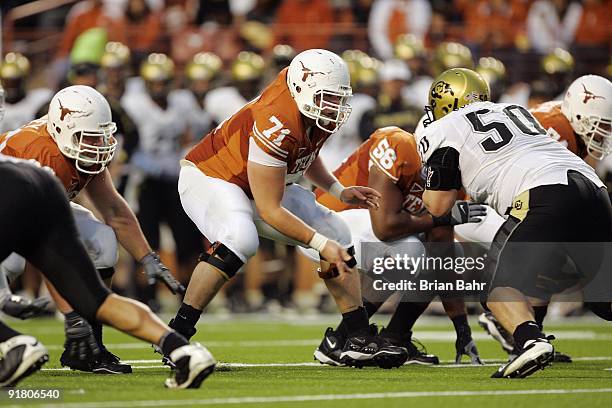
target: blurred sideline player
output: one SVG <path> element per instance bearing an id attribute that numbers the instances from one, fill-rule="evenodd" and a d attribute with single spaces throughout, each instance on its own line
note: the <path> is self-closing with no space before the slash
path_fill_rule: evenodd
<path id="1" fill-rule="evenodd" d="M 380 208 L 370 211 L 342 202 L 332 195 L 320 189 L 316 190 L 319 203 L 334 211 L 349 225 L 355 247 L 358 267 L 367 274 L 371 271 L 372 265 L 367 265 L 361 253 L 361 243 L 376 243 L 375 254 L 391 257 L 411 251 L 410 256 L 419 257 L 427 250 L 420 241 L 453 243 L 452 226 L 468 222 L 478 222 L 484 213 L 484 206 L 457 202 L 453 216 L 434 217 L 427 213 L 421 198 L 424 188 L 421 163 L 413 135 L 397 127 L 386 127 L 377 130 L 333 173 L 343 185 L 357 185 L 371 187 L 381 193 Z M 429 301 L 409 301 L 409 296 L 404 296 L 387 327 L 381 331 L 380 335 L 396 346 L 405 347 L 409 353 L 408 363 L 425 364 L 439 364 L 438 358 L 417 349 L 412 340 L 412 326 L 429 305 Z M 481 362 L 472 339 L 464 302 L 459 300 L 444 300 L 444 306 L 457 331 L 456 352 L 456 362 L 460 362 L 462 355 L 467 354 L 475 364 Z M 335 331 L 329 327 L 321 344 L 315 352 L 315 358 L 324 364 L 341 365 L 339 355 L 346 337 L 345 326 L 341 324 Z M 382 304 L 380 299 L 368 301 L 368 293 L 364 290 L 364 304 L 371 317 Z M 465 206 L 468 211 L 464 216 L 454 217 L 460 206 Z"/>
<path id="2" fill-rule="evenodd" d="M 112 159 L 117 143 L 113 135 L 116 127 L 112 120 L 109 105 L 102 95 L 92 88 L 85 86 L 72 86 L 59 91 L 51 101 L 48 115 L 0 136 L 0 153 L 13 157 L 32 159 L 53 170 L 64 186 L 69 199 L 75 198 L 81 190 L 85 190 L 99 212 L 103 215 L 105 223 L 99 222 L 90 211 L 75 203 L 70 203 L 80 235 L 101 277 L 110 283 L 117 260 L 117 239 L 129 253 L 143 265 L 145 271 L 152 279 L 161 278 L 175 293 L 182 289 L 149 246 L 132 211 L 115 189 L 106 167 Z M 102 344 L 102 326 L 94 321 L 92 327 L 63 299 L 48 285 L 56 304 L 65 316 L 66 343 L 64 352 L 60 359 L 62 365 L 75 369 L 100 373 L 130 373 L 130 365 L 120 363 L 119 358 L 108 351 Z M 101 352 L 94 360 L 75 360 L 69 351 L 73 343 L 83 336 L 91 334 L 92 330 Z M 3 261 L 13 263 L 6 269 L 21 272 L 25 269 L 26 259 L 16 254 Z"/>
<path id="3" fill-rule="evenodd" d="M 587 259 L 571 247 L 557 245 L 553 248 L 532 243 L 593 242 L 608 242 L 612 240 L 612 206 L 604 186 L 591 167 L 550 138 L 534 117 L 522 106 L 489 102 L 489 86 L 480 75 L 468 69 L 450 69 L 436 78 L 430 91 L 429 122 L 416 136 L 428 176 L 423 200 L 430 213 L 440 216 L 451 209 L 461 188 L 475 201 L 488 203 L 499 213 L 509 216 L 495 236 L 487 260 L 491 272 L 487 305 L 499 323 L 513 335 L 518 354 L 514 360 L 500 367 L 492 378 L 523 378 L 549 365 L 553 358 L 554 348 L 550 342 L 555 337 L 543 335 L 527 296 L 543 299 L 559 290 L 556 280 L 560 279 L 560 269 L 569 257 L 583 274 L 594 273 L 603 260 L 603 252 L 600 246 L 594 247 Z M 609 131 L 609 124 L 598 122 L 592 130 Z M 612 312 L 608 301 L 608 319 Z M 530 247 L 519 245 L 530 241 Z"/>
<path id="4" fill-rule="evenodd" d="M 98 320 L 144 341 L 158 345 L 172 360 L 177 368 L 173 377 L 166 380 L 166 386 L 172 388 L 198 388 L 203 380 L 213 372 L 216 362 L 208 350 L 197 343 L 190 345 L 186 339 L 165 325 L 144 305 L 111 293 L 103 284 L 79 238 L 79 234 L 63 187 L 48 167 L 42 168 L 37 161 L 12 158 L 0 154 L 0 177 L 3 182 L 3 199 L 0 204 L 0 259 L 4 259 L 14 250 L 38 268 L 60 293 L 74 306 L 76 311 L 92 323 Z M 13 387 L 22 379 L 36 372 L 49 359 L 47 349 L 32 336 L 21 334 L 0 322 L 0 387 Z M 78 360 L 95 360 L 101 351 L 94 336 L 90 333 L 74 340 L 69 351 L 71 358 Z M 2 114 L 2 104 L 0 100 L 0 122 Z"/>
<path id="5" fill-rule="evenodd" d="M 603 77 L 592 75 L 585 75 L 575 80 L 568 89 L 562 101 L 550 101 L 534 107 L 530 111 L 552 138 L 557 140 L 575 154 L 592 166 L 596 162 L 605 158 L 612 150 L 612 136 L 610 128 L 612 117 L 612 83 Z M 486 219 L 479 226 L 463 226 L 456 228 L 456 234 L 460 241 L 491 243 L 495 234 L 504 222 L 503 218 L 493 211 L 489 211 Z M 489 311 L 479 316 L 479 324 L 501 343 L 504 350 L 513 355 L 514 343 L 512 336 L 501 327 Z M 542 329 L 548 307 L 547 303 L 538 302 L 533 304 L 536 321 Z M 571 362 L 571 358 L 563 353 L 555 352 L 555 362 Z"/>
<path id="6" fill-rule="evenodd" d="M 182 159 L 179 191 L 184 209 L 206 238 L 214 244 L 194 270 L 182 306 L 170 323 L 173 328 L 190 338 L 196 333 L 195 326 L 202 312 L 219 290 L 258 249 L 260 235 L 276 241 L 313 248 L 321 254 L 321 274 L 343 317 L 349 334 L 340 357 L 345 364 L 359 366 L 371 361 L 383 368 L 398 367 L 406 361 L 407 350 L 393 346 L 377 335 L 375 328 L 369 326 L 367 313 L 362 304 L 359 275 L 356 269 L 349 228 L 339 216 L 316 202 L 314 194 L 295 183 L 302 175 L 326 191 L 330 191 L 343 201 L 365 207 L 376 207 L 379 195 L 375 190 L 365 187 L 345 187 L 327 171 L 317 156 L 322 145 L 346 120 L 351 111 L 348 102 L 351 95 L 349 72 L 343 60 L 334 53 L 319 48 L 299 53 L 258 98 L 246 105 L 207 136 Z"/>
<path id="7" fill-rule="evenodd" d="M 15 129 L 28 123 L 36 117 L 36 113 L 40 107 L 51 99 L 52 93 L 49 89 L 41 88 L 27 90 L 27 84 L 30 67 L 30 62 L 26 57 L 19 53 L 9 52 L 0 63 L 0 81 L 4 87 L 5 97 L 5 114 L 4 119 L 0 124 L 0 133 Z"/>
<path id="8" fill-rule="evenodd" d="M 173 61 L 164 54 L 152 53 L 141 64 L 140 75 L 145 85 L 145 92 L 131 92 L 122 97 L 122 105 L 137 126 L 140 137 L 140 143 L 131 160 L 132 173 L 139 171 L 143 178 L 138 187 L 138 208 L 137 215 L 144 235 L 155 252 L 161 249 L 160 227 L 162 222 L 167 224 L 171 231 L 175 246 L 178 280 L 186 285 L 202 247 L 199 233 L 182 209 L 177 189 L 178 178 L 180 170 L 179 160 L 193 144 L 192 136 L 188 131 L 189 112 L 183 111 L 183 106 L 171 93 L 175 76 Z M 149 279 L 147 283 L 137 280 L 139 300 L 150 305 L 154 310 L 160 308 L 156 299 L 156 280 Z"/>

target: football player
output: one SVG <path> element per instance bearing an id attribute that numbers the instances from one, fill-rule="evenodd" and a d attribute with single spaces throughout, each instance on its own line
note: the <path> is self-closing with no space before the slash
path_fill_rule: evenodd
<path id="1" fill-rule="evenodd" d="M 367 273 L 372 269 L 362 255 L 361 243 L 376 243 L 377 247 L 373 252 L 382 256 L 404 255 L 411 250 L 410 256 L 417 257 L 425 251 L 418 235 L 424 233 L 428 242 L 453 242 L 452 226 L 468 222 L 478 222 L 484 214 L 484 206 L 459 201 L 455 204 L 457 210 L 443 217 L 434 217 L 426 212 L 422 199 L 424 184 L 421 174 L 421 162 L 413 135 L 397 127 L 390 126 L 376 130 L 334 173 L 341 184 L 368 186 L 380 192 L 379 209 L 369 211 L 339 200 L 332 195 L 320 189 L 316 191 L 319 203 L 334 211 L 349 225 L 356 250 L 356 257 L 359 268 Z M 380 336 L 388 339 L 390 343 L 407 349 L 409 354 L 408 364 L 439 364 L 438 358 L 420 350 L 413 344 L 411 328 L 429 304 L 429 301 L 416 302 L 402 301 L 385 329 L 381 331 Z M 462 300 L 447 300 L 443 303 L 456 329 L 457 334 L 456 349 L 456 363 L 460 362 L 462 355 L 468 355 L 475 364 L 481 363 L 467 320 L 465 305 Z M 339 356 L 346 337 L 344 324 L 340 324 L 336 331 L 329 327 L 321 344 L 313 356 L 323 364 L 342 365 Z M 370 316 L 381 306 L 383 302 L 363 301 Z M 464 213 L 458 211 L 458 207 L 465 207 L 468 211 Z"/>
<path id="2" fill-rule="evenodd" d="M 117 126 L 112 122 L 110 107 L 102 95 L 92 88 L 79 85 L 62 89 L 52 98 L 47 115 L 13 131 L 0 135 L 0 153 L 17 158 L 32 159 L 52 169 L 64 186 L 67 196 L 72 200 L 84 189 L 104 219 L 104 223 L 98 221 L 90 211 L 74 203 L 71 206 L 81 237 L 101 277 L 109 283 L 117 260 L 117 240 L 143 267 L 150 279 L 162 279 L 174 293 L 184 290 L 160 261 L 158 256 L 149 246 L 131 209 L 114 188 L 106 166 L 112 160 L 117 144 L 113 134 Z M 75 369 L 97 373 L 130 373 L 130 365 L 120 363 L 119 358 L 110 353 L 102 344 L 102 325 L 92 320 L 92 326 L 55 292 L 52 285 L 48 285 L 58 307 L 64 313 L 67 339 L 64 352 L 59 360 L 63 365 Z M 80 359 L 70 352 L 74 342 L 92 332 L 102 352 L 94 359 Z M 10 270 L 23 271 L 26 262 L 23 256 L 13 255 L 2 263 L 11 262 Z"/>
<path id="3" fill-rule="evenodd" d="M 3 181 L 3 198 L 0 202 L 0 260 L 4 259 L 14 250 L 38 268 L 57 290 L 83 316 L 90 322 L 101 321 L 144 341 L 155 344 L 171 357 L 177 369 L 175 375 L 165 381 L 168 388 L 198 388 L 203 380 L 214 371 L 216 362 L 208 350 L 197 343 L 190 345 L 185 338 L 166 326 L 144 305 L 111 293 L 103 284 L 83 244 L 79 240 L 79 234 L 63 187 L 48 166 L 43 168 L 38 161 L 13 158 L 0 153 L 0 177 Z M 32 336 L 21 334 L 0 321 L 0 387 L 13 387 L 22 379 L 36 372 L 49 359 L 47 349 Z M 90 331 L 70 342 L 69 355 L 76 360 L 96 360 L 101 353 L 100 346 Z M 0 97 L 0 121 L 3 115 L 3 103 Z M 4 91 L 0 84 L 0 96 Z"/>
<path id="4" fill-rule="evenodd" d="M 178 189 L 184 209 L 203 234 L 214 245 L 202 257 L 192 276 L 182 305 L 170 323 L 173 328 L 190 338 L 196 333 L 195 326 L 202 312 L 226 281 L 230 280 L 258 248 L 260 235 L 276 241 L 313 248 L 321 255 L 321 274 L 342 315 L 348 334 L 340 358 L 347 365 L 360 366 L 370 362 L 384 368 L 398 367 L 407 360 L 407 350 L 393 346 L 377 335 L 375 327 L 369 326 L 367 313 L 362 303 L 359 275 L 356 270 L 349 227 L 336 213 L 317 203 L 314 194 L 294 183 L 303 175 L 324 190 L 330 192 L 342 201 L 365 207 L 378 207 L 379 192 L 367 187 L 346 187 L 324 168 L 318 156 L 321 146 L 347 119 L 351 109 L 348 101 L 351 95 L 350 77 L 346 64 L 334 53 L 319 48 L 301 52 L 259 96 L 225 121 L 192 149 L 182 161 Z"/>
<path id="5" fill-rule="evenodd" d="M 612 151 L 612 135 L 609 128 L 612 123 L 612 106 L 608 101 L 612 99 L 612 83 L 603 77 L 592 75 L 585 75 L 575 80 L 570 86 L 564 96 L 563 100 L 546 102 L 529 110 L 552 138 L 557 140 L 569 150 L 591 165 L 604 158 Z M 492 242 L 493 237 L 505 220 L 497 214 L 489 214 L 485 221 L 479 226 L 460 226 L 456 231 L 461 240 L 488 243 Z M 503 349 L 512 356 L 515 356 L 513 337 L 502 328 L 490 312 L 485 312 L 479 318 L 479 324 L 497 340 L 501 343 Z M 542 329 L 548 307 L 547 302 L 533 304 L 536 321 Z M 572 362 L 570 357 L 557 351 L 554 357 L 554 362 Z"/>
<path id="6" fill-rule="evenodd" d="M 559 278 L 558 273 L 568 257 L 577 265 L 578 270 L 594 273 L 604 256 L 601 247 L 590 247 L 589 259 L 579 256 L 571 246 L 536 244 L 532 243 L 591 242 L 608 242 L 612 240 L 612 208 L 606 189 L 591 167 L 551 138 L 531 113 L 520 105 L 489 103 L 489 87 L 485 80 L 472 70 L 458 68 L 446 71 L 436 78 L 430 90 L 429 119 L 416 135 L 419 150 L 428 171 L 423 201 L 431 214 L 441 216 L 451 209 L 461 188 L 475 201 L 488 204 L 507 218 L 495 236 L 488 254 L 489 273 L 487 306 L 504 329 L 512 334 L 519 355 L 493 374 L 494 378 L 526 377 L 550 364 L 555 350 L 550 342 L 554 337 L 544 335 L 535 319 L 534 312 L 527 297 L 542 299 L 559 289 L 553 285 Z M 610 130 L 609 124 L 596 121 L 591 124 L 591 132 L 607 134 Z M 577 213 L 583 214 L 578 222 L 572 222 Z M 524 242 L 532 242 L 529 246 L 520 246 Z M 539 277 L 545 277 L 547 282 L 542 283 Z M 607 303 L 607 314 L 612 314 Z"/>
<path id="7" fill-rule="evenodd" d="M 15 129 L 28 123 L 36 117 L 36 113 L 40 107 L 51 99 L 52 93 L 49 89 L 41 88 L 27 90 L 27 82 L 30 69 L 30 63 L 28 59 L 20 53 L 9 52 L 0 63 L 0 79 L 5 91 L 5 115 L 4 119 L 0 124 L 0 133 Z"/>

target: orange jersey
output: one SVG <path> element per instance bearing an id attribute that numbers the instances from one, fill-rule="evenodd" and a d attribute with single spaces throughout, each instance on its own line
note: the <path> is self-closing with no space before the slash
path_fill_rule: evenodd
<path id="1" fill-rule="evenodd" d="M 538 105 L 529 110 L 534 116 L 549 133 L 553 137 L 569 149 L 573 153 L 582 158 L 587 156 L 586 148 L 582 140 L 575 134 L 569 121 L 561 111 L 561 101 L 550 101 Z"/>
<path id="2" fill-rule="evenodd" d="M 206 175 L 224 180 L 237 185 L 252 199 L 247 174 L 247 164 L 250 138 L 254 140 L 258 147 L 273 157 L 287 164 L 287 180 L 295 180 L 308 168 L 317 155 L 324 142 L 330 134 L 314 126 L 307 132 L 300 113 L 286 83 L 288 69 L 284 69 L 258 98 L 249 103 L 210 133 L 186 155 L 186 159 L 192 162 Z"/>
<path id="3" fill-rule="evenodd" d="M 86 186 L 93 176 L 82 174 L 78 172 L 73 160 L 63 155 L 58 146 L 46 129 L 47 122 L 46 117 L 44 118 L 35 120 L 24 126 L 16 130 L 0 135 L 0 153 L 10 156 L 25 159 L 33 159 L 39 162 L 42 166 L 46 166 L 52 169 L 66 189 L 68 197 L 72 199 Z"/>
<path id="4" fill-rule="evenodd" d="M 368 187 L 370 166 L 375 166 L 393 181 L 403 193 L 404 199 L 403 206 L 405 211 L 417 216 L 424 215 L 426 211 L 422 199 L 424 184 L 421 173 L 422 165 L 413 135 L 397 127 L 391 126 L 376 130 L 355 152 L 344 161 L 334 174 L 343 185 L 348 186 L 356 185 Z M 317 189 L 316 193 L 319 203 L 335 211 L 341 211 L 358 207 L 342 202 L 323 190 Z"/>

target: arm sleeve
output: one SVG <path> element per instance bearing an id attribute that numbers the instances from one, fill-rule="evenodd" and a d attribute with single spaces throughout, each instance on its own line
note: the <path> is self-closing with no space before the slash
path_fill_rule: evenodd
<path id="1" fill-rule="evenodd" d="M 259 147 L 254 138 L 249 139 L 249 146 L 248 161 L 271 167 L 286 167 L 287 163 L 274 157 Z"/>
<path id="2" fill-rule="evenodd" d="M 455 149 L 451 147 L 443 147 L 434 151 L 427 162 L 426 171 L 426 190 L 442 191 L 457 190 L 461 189 L 461 173 L 459 167 L 459 152 Z"/>

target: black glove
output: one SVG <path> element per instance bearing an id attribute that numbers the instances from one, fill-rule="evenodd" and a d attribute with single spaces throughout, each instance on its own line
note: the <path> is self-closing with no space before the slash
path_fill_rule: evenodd
<path id="1" fill-rule="evenodd" d="M 455 363 L 460 364 L 463 355 L 467 355 L 470 359 L 471 365 L 484 365 L 480 357 L 476 346 L 473 340 L 470 337 L 467 343 L 460 341 L 462 340 L 457 339 L 456 344 L 456 356 Z"/>
<path id="2" fill-rule="evenodd" d="M 144 272 L 147 276 L 149 285 L 155 284 L 157 280 L 161 280 L 173 294 L 179 294 L 184 295 L 186 288 L 172 276 L 169 270 L 161 261 L 157 253 L 151 252 L 141 259 L 140 262 L 142 264 Z"/>
<path id="3" fill-rule="evenodd" d="M 62 363 L 68 365 L 72 368 L 84 371 L 91 371 L 98 355 L 102 353 L 95 339 L 91 326 L 84 318 L 78 316 L 74 318 L 67 318 L 65 321 L 65 328 L 66 340 L 64 346 L 64 352 L 61 358 Z"/>
<path id="4" fill-rule="evenodd" d="M 476 223 L 481 222 L 487 211 L 486 207 L 484 205 L 466 201 L 456 201 L 451 210 L 446 214 L 440 217 L 432 216 L 435 227 L 440 226 L 453 226 L 468 223 Z"/>
<path id="5" fill-rule="evenodd" d="M 46 312 L 46 308 L 50 301 L 48 298 L 38 298 L 33 301 L 31 301 L 20 296 L 9 293 L 0 298 L 0 310 L 6 314 L 13 317 L 23 319 L 28 319 L 42 314 Z"/>

